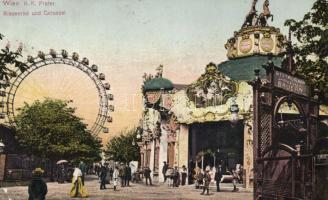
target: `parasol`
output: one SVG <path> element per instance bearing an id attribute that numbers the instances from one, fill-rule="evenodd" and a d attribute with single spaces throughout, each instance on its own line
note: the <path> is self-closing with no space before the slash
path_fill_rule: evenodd
<path id="1" fill-rule="evenodd" d="M 69 162 L 66 160 L 60 160 L 58 161 L 57 161 L 56 165 L 57 163 L 57 165 Z"/>

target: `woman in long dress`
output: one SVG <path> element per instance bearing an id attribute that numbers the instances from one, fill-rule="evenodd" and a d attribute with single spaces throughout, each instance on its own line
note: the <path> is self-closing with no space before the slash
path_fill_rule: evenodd
<path id="1" fill-rule="evenodd" d="M 117 183 L 119 176 L 119 170 L 117 166 L 116 166 L 114 171 L 113 174 L 113 181 L 114 191 L 116 191 L 117 187 Z"/>
<path id="2" fill-rule="evenodd" d="M 36 168 L 32 173 L 32 179 L 28 187 L 28 192 L 29 196 L 28 200 L 44 200 L 46 199 L 46 195 L 48 191 L 47 188 L 47 184 L 41 178 L 44 172 L 41 168 Z"/>
<path id="3" fill-rule="evenodd" d="M 77 196 L 83 197 L 87 197 L 88 195 L 86 190 L 83 184 L 82 183 L 82 171 L 78 168 L 76 167 L 74 170 L 73 174 L 72 183 L 72 187 L 70 192 L 70 196 L 73 197 L 79 197 Z"/>

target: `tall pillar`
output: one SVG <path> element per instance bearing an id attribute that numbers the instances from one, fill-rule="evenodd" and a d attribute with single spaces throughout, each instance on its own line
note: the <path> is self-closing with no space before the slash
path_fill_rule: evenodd
<path id="1" fill-rule="evenodd" d="M 162 182 L 164 181 L 164 178 L 162 173 L 163 163 L 165 161 L 167 162 L 167 151 L 168 146 L 167 139 L 167 131 L 161 127 L 161 133 L 160 142 L 159 159 L 159 181 Z"/>
<path id="2" fill-rule="evenodd" d="M 188 166 L 189 144 L 189 127 L 186 125 L 180 125 L 180 129 L 178 137 L 178 155 L 179 153 L 178 162 L 178 166 L 180 170 L 184 164 L 187 168 L 188 170 Z M 187 185 L 188 183 L 188 178 L 187 180 Z"/>
<path id="3" fill-rule="evenodd" d="M 3 181 L 5 176 L 5 170 L 6 156 L 5 154 L 0 154 L 0 181 Z"/>
<path id="4" fill-rule="evenodd" d="M 154 161 L 155 151 L 155 142 L 157 141 L 153 140 L 152 139 L 150 146 L 151 150 L 150 152 L 150 156 L 149 167 L 151 171 L 151 177 L 153 178 Z"/>
<path id="5" fill-rule="evenodd" d="M 180 137 L 179 139 L 180 135 L 180 130 L 177 130 L 176 133 L 175 143 L 173 144 L 175 144 L 174 149 L 174 163 L 173 167 L 177 166 L 178 168 L 179 166 L 179 156 L 180 158 L 179 151 L 179 147 Z"/>
<path id="6" fill-rule="evenodd" d="M 192 155 L 191 158 L 195 163 L 197 167 L 198 165 L 198 163 L 196 161 L 196 153 L 197 155 L 196 148 L 196 143 L 197 145 L 196 141 L 197 143 L 196 138 L 196 131 L 195 129 L 191 129 L 190 132 L 192 138 L 191 142 L 192 140 L 192 142 L 191 146 L 192 144 L 191 151 L 192 151 L 191 154 Z"/>
<path id="7" fill-rule="evenodd" d="M 248 119 L 244 121 L 244 162 L 243 160 L 244 166 L 244 186 L 245 188 L 249 188 L 253 187 L 253 142 L 253 133 L 252 129 L 253 123 L 252 119 Z"/>

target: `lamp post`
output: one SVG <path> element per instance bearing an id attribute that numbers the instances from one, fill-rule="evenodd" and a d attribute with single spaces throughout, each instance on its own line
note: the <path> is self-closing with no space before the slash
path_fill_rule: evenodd
<path id="1" fill-rule="evenodd" d="M 0 138 L 0 156 L 4 151 L 5 145 Z"/>
<path id="2" fill-rule="evenodd" d="M 220 152 L 220 149 L 218 147 L 217 152 L 214 152 L 214 168 L 216 165 L 216 154 Z"/>
<path id="3" fill-rule="evenodd" d="M 4 165 L 4 166 L 2 166 L 4 168 L 2 169 L 5 169 L 5 165 L 5 163 L 2 163 L 2 154 L 4 151 L 5 145 L 0 138 L 0 161 L 1 165 L 2 165 Z M 2 187 L 2 182 L 4 177 L 2 176 L 5 174 L 0 174 L 1 177 L 0 182 L 0 187 Z"/>
<path id="4" fill-rule="evenodd" d="M 141 132 L 140 128 L 138 128 L 136 138 L 139 140 L 141 137 Z"/>
<path id="5" fill-rule="evenodd" d="M 140 127 L 138 127 L 136 131 L 137 132 L 136 137 L 137 142 L 140 140 L 141 136 L 141 132 L 142 132 Z M 134 147 L 135 143 L 136 145 L 135 138 L 133 138 L 132 144 Z"/>

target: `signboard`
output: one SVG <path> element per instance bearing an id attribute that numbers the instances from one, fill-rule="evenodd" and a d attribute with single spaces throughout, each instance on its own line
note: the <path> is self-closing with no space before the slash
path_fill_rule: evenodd
<path id="1" fill-rule="evenodd" d="M 306 84 L 304 80 L 285 73 L 284 72 L 276 71 L 274 73 L 274 86 L 278 87 L 287 91 L 297 94 L 305 96 L 309 96 L 310 90 L 309 86 Z"/>

